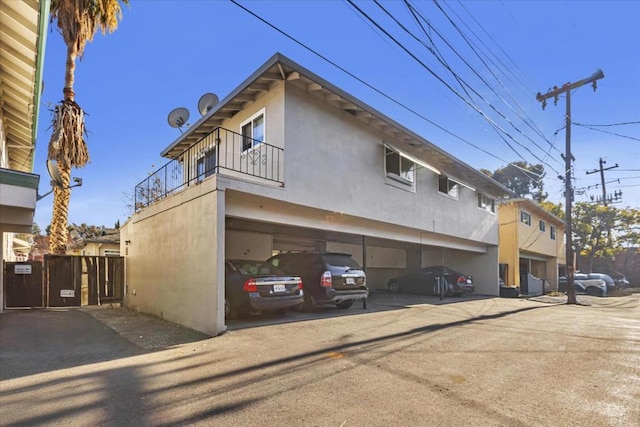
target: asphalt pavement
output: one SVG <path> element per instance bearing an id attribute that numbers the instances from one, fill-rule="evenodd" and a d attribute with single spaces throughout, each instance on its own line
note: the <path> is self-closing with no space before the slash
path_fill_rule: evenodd
<path id="1" fill-rule="evenodd" d="M 600 426 L 640 426 L 640 305 L 638 295 L 613 298 L 579 297 L 580 305 L 566 306 L 560 297 L 542 297 L 536 300 L 490 298 L 438 299 L 401 295 L 375 297 L 366 310 L 355 306 L 348 310 L 323 309 L 313 313 L 289 313 L 283 317 L 267 316 L 233 323 L 226 334 L 214 338 L 118 307 L 53 310 L 8 311 L 0 316 L 0 425 L 161 426 L 185 425 L 248 426 Z"/>

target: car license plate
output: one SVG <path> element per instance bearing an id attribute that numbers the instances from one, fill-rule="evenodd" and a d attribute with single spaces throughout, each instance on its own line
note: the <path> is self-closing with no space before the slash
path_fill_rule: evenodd
<path id="1" fill-rule="evenodd" d="M 466 284 L 470 284 L 473 282 L 469 279 L 468 278 L 466 282 L 468 283 Z"/>
<path id="2" fill-rule="evenodd" d="M 273 286 L 273 291 L 276 292 L 286 292 L 286 285 L 282 284 L 276 284 L 274 285 Z"/>
<path id="3" fill-rule="evenodd" d="M 351 285 L 355 284 L 355 282 L 354 278 L 350 277 L 349 277 L 347 278 L 346 279 L 346 283 L 347 285 Z"/>

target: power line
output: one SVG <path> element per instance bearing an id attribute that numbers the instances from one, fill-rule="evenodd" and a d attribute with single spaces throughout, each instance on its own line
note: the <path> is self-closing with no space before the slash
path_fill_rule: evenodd
<path id="1" fill-rule="evenodd" d="M 526 124 L 549 144 L 551 149 L 555 148 L 540 130 L 534 124 L 523 117 L 499 94 L 495 91 L 487 81 L 459 54 L 455 48 L 451 46 L 437 30 L 430 25 L 430 26 L 436 33 L 476 75 L 486 86 L 508 106 L 510 110 L 514 113 Z M 492 75 L 500 85 L 507 93 L 515 104 L 522 112 L 526 114 L 524 110 L 510 94 L 507 89 L 487 64 L 482 57 L 474 48 L 472 44 L 462 30 L 458 26 L 449 16 L 440 5 L 437 0 L 433 0 L 438 8 L 452 25 L 485 67 Z M 514 124 L 508 119 L 503 117 L 517 130 L 544 152 L 547 152 L 543 148 L 536 144 L 533 140 L 516 128 Z M 420 17 L 428 23 L 428 21 L 422 16 Z M 409 0 L 404 0 L 407 5 Z M 561 154 L 560 150 L 556 149 L 557 152 Z"/>
<path id="2" fill-rule="evenodd" d="M 633 122 L 625 122 L 621 123 L 605 124 L 588 124 L 576 123 L 574 122 L 575 125 L 584 126 L 601 127 L 620 126 L 625 125 L 640 124 L 640 121 L 637 121 Z"/>
<path id="3" fill-rule="evenodd" d="M 616 133 L 599 129 L 586 125 L 575 123 L 574 122 L 575 125 L 583 127 L 592 130 L 617 136 L 620 137 L 638 141 L 640 141 L 640 139 L 634 137 L 623 135 Z"/>
<path id="4" fill-rule="evenodd" d="M 509 162 L 484 149 L 461 137 L 429 119 L 415 110 L 409 107 L 355 75 L 310 47 L 295 38 L 239 3 L 235 0 L 229 1 L 242 9 L 271 28 L 275 30 L 300 46 L 317 56 L 338 69 L 392 102 L 408 111 L 455 138 L 504 163 L 522 170 L 523 168 Z"/>
<path id="5" fill-rule="evenodd" d="M 472 108 L 493 126 L 498 129 L 514 142 L 522 147 L 538 160 L 553 170 L 558 173 L 553 167 L 541 159 L 526 146 L 518 141 L 505 130 L 501 127 L 481 110 L 475 106 L 464 97 L 429 67 L 413 53 L 395 38 L 379 24 L 361 9 L 351 0 L 346 0 L 349 4 L 357 10 L 366 18 L 400 47 L 410 56 L 424 68 L 434 77 L 444 85 L 464 102 Z M 520 155 L 514 147 L 503 138 L 503 140 L 516 154 Z"/>

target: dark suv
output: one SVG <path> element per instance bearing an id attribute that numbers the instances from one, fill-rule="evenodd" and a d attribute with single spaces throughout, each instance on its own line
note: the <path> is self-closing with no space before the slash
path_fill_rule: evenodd
<path id="1" fill-rule="evenodd" d="M 282 271 L 287 274 L 294 274 L 301 277 L 304 284 L 304 308 L 308 309 L 313 306 L 328 305 L 334 305 L 339 308 L 346 309 L 352 306 L 355 301 L 362 301 L 365 309 L 369 290 L 366 286 L 366 277 L 364 271 L 351 256 L 350 254 L 322 252 L 292 252 L 273 256 L 267 261 Z"/>

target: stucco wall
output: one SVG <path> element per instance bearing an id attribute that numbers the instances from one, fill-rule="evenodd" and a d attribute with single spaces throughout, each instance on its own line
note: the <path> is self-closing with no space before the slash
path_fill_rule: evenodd
<path id="1" fill-rule="evenodd" d="M 477 207 L 477 193 L 465 187 L 461 187 L 458 201 L 439 193 L 437 189 L 437 174 L 425 168 L 419 167 L 416 174 L 415 192 L 402 189 L 390 183 L 384 171 L 384 142 L 394 143 L 393 138 L 382 137 L 379 132 L 341 110 L 315 98 L 293 86 L 287 86 L 285 109 L 285 175 L 286 201 L 339 212 L 351 215 L 497 245 L 498 239 L 497 216 Z"/>
<path id="2" fill-rule="evenodd" d="M 472 254 L 460 251 L 448 251 L 447 258 L 450 261 L 446 264 L 451 268 L 464 274 L 472 275 L 476 294 L 497 296 L 499 295 L 498 272 L 498 246 L 492 246 L 487 248 L 487 253 L 483 255 Z"/>
<path id="3" fill-rule="evenodd" d="M 152 205 L 141 213 L 133 215 L 121 228 L 121 255 L 125 255 L 126 305 L 137 311 L 145 312 L 211 335 L 216 335 L 225 330 L 223 302 L 224 286 L 217 286 L 224 283 L 224 192 L 215 191 L 215 180 L 208 180 L 198 186 Z"/>

